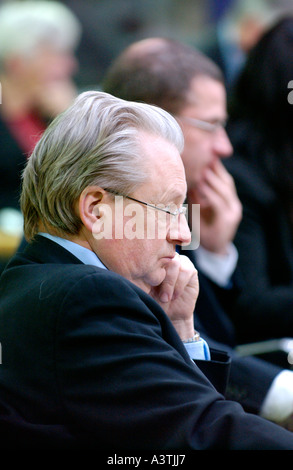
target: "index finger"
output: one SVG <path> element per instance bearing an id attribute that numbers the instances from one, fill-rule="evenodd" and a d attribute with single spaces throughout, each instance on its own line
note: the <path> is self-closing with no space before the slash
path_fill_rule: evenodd
<path id="1" fill-rule="evenodd" d="M 166 269 L 166 274 L 165 278 L 161 284 L 158 288 L 159 290 L 158 294 L 160 301 L 165 303 L 170 301 L 172 299 L 175 287 L 179 273 L 180 269 L 180 256 L 177 252 L 175 256 Z"/>

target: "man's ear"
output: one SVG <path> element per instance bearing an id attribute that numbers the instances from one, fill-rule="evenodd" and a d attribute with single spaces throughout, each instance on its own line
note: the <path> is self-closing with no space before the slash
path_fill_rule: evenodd
<path id="1" fill-rule="evenodd" d="M 105 197 L 105 191 L 101 188 L 97 186 L 87 186 L 83 191 L 80 196 L 78 204 L 79 215 L 82 222 L 85 227 L 92 233 L 94 225 L 102 215 L 99 209 L 99 205 Z"/>

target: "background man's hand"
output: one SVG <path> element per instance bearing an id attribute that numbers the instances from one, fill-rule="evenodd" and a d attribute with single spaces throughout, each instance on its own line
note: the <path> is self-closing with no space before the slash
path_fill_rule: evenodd
<path id="1" fill-rule="evenodd" d="M 212 167 L 207 169 L 203 179 L 200 183 L 197 188 L 188 192 L 188 204 L 200 204 L 200 244 L 207 250 L 219 254 L 226 254 L 226 248 L 233 240 L 242 216 L 242 206 L 237 194 L 233 178 L 227 171 L 220 160 L 217 160 Z"/>

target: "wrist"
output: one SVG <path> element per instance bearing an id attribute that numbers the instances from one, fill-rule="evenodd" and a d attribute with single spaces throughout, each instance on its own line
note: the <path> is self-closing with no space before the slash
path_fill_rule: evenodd
<path id="1" fill-rule="evenodd" d="M 193 316 L 192 319 L 175 321 L 172 322 L 181 340 L 185 342 L 194 337 L 195 334 Z"/>
<path id="2" fill-rule="evenodd" d="M 196 342 L 200 340 L 200 334 L 196 331 L 194 329 L 194 335 L 191 337 L 185 340 L 182 340 L 184 344 L 185 343 L 192 343 Z"/>

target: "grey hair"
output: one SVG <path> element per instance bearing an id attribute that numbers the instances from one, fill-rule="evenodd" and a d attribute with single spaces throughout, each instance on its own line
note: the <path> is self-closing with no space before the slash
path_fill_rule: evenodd
<path id="1" fill-rule="evenodd" d="M 15 1 L 3 4 L 0 8 L 0 68 L 2 68 L 4 60 L 9 56 L 13 54 L 19 54 L 23 56 L 31 56 L 41 44 L 49 45 L 58 50 L 73 50 L 77 45 L 80 39 L 81 33 L 81 24 L 75 15 L 66 6 L 61 3 L 53 1 L 32 1 Z"/>
<path id="2" fill-rule="evenodd" d="M 89 186 L 97 186 L 127 195 L 131 194 L 137 187 L 149 178 L 139 137 L 142 131 L 164 138 L 182 152 L 184 142 L 182 132 L 174 118 L 165 111 L 155 106 L 125 101 L 103 92 L 89 91 L 80 94 L 66 111 L 55 118 L 44 133 L 29 159 L 23 174 L 21 201 L 21 207 L 24 218 L 24 234 L 28 240 L 32 239 L 38 231 L 40 221 L 52 227 L 61 234 L 78 234 L 81 228 L 81 221 L 75 209 L 75 205 L 82 191 Z"/>

